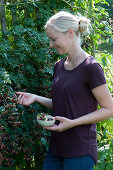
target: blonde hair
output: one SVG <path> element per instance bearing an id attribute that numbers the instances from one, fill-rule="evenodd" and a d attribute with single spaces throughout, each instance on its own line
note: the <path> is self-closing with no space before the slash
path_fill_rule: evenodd
<path id="1" fill-rule="evenodd" d="M 90 20 L 85 17 L 77 16 L 76 16 L 64 11 L 60 11 L 62 12 L 59 12 L 54 15 L 47 21 L 45 25 L 45 29 L 47 29 L 48 26 L 51 26 L 56 30 L 60 32 L 65 32 L 69 29 L 71 28 L 72 29 L 76 32 L 74 33 L 77 33 L 82 32 L 80 33 L 87 32 L 88 30 L 88 28 L 90 24 Z"/>

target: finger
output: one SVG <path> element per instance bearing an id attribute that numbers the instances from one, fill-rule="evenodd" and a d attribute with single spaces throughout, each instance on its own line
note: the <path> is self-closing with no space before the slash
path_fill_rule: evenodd
<path id="1" fill-rule="evenodd" d="M 13 98 L 17 98 L 17 95 L 15 94 L 14 93 Z"/>
<path id="2" fill-rule="evenodd" d="M 25 93 L 23 92 L 14 92 L 18 95 L 23 95 Z"/>
<path id="3" fill-rule="evenodd" d="M 23 95 L 20 99 L 20 104 L 23 104 L 24 102 L 24 97 Z"/>
<path id="4" fill-rule="evenodd" d="M 22 104 L 22 101 L 24 96 L 20 95 L 19 96 L 17 102 L 18 104 Z"/>
<path id="5" fill-rule="evenodd" d="M 14 94 L 13 99 L 13 100 L 17 101 L 17 99 L 18 99 L 16 94 Z"/>
<path id="6" fill-rule="evenodd" d="M 21 100 L 22 95 L 18 95 L 20 96 L 17 98 L 17 103 L 20 103 L 20 98 Z"/>
<path id="7" fill-rule="evenodd" d="M 63 121 L 64 119 L 64 117 L 58 116 L 57 117 L 56 115 L 55 120 Z"/>
<path id="8" fill-rule="evenodd" d="M 53 131 L 57 131 L 58 126 L 54 124 L 53 126 L 48 126 L 50 127 L 46 126 L 48 127 L 43 127 L 44 129 Z"/>
<path id="9" fill-rule="evenodd" d="M 62 128 L 58 126 L 56 127 L 44 127 L 44 129 L 52 131 L 62 132 Z"/>

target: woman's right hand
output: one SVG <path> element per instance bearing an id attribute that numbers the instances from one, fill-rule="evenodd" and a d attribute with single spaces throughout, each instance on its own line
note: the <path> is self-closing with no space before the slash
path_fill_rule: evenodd
<path id="1" fill-rule="evenodd" d="M 24 92 L 16 92 L 16 94 L 20 96 L 17 97 L 17 103 L 20 104 L 28 106 L 29 105 L 35 102 L 37 97 L 35 94 L 28 93 Z"/>

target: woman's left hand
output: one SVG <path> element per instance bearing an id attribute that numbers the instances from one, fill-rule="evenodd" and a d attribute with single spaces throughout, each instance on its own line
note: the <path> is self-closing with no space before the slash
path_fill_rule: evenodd
<path id="1" fill-rule="evenodd" d="M 59 125 L 55 125 L 55 123 L 53 126 L 45 127 L 43 128 L 51 131 L 55 131 L 60 132 L 64 131 L 73 127 L 73 120 L 63 117 L 59 116 L 56 116 L 55 119 L 56 120 L 60 121 Z"/>

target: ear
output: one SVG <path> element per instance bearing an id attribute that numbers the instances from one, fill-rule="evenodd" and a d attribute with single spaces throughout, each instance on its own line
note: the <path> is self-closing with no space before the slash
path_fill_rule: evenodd
<path id="1" fill-rule="evenodd" d="M 71 38 L 74 36 L 74 30 L 72 29 L 68 29 L 68 33 L 70 39 Z"/>

